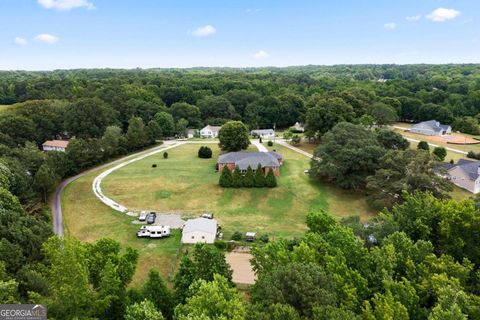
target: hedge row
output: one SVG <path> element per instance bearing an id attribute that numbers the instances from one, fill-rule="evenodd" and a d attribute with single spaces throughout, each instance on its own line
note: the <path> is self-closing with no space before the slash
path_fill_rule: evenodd
<path id="1" fill-rule="evenodd" d="M 259 188 L 264 187 L 272 188 L 277 186 L 277 182 L 273 170 L 269 170 L 267 175 L 265 176 L 262 169 L 259 164 L 255 173 L 250 166 L 248 167 L 245 175 L 242 175 L 238 167 L 234 170 L 233 174 L 226 166 L 222 171 L 219 181 L 219 185 L 225 188 L 250 188 L 255 187 Z"/>

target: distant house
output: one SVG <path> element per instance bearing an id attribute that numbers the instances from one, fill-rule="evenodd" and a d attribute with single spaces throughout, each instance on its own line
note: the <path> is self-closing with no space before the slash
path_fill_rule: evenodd
<path id="1" fill-rule="evenodd" d="M 282 163 L 283 156 L 278 153 L 273 151 L 269 152 L 245 152 L 232 152 L 221 155 L 218 159 L 217 163 L 218 169 L 220 172 L 226 167 L 232 171 L 234 171 L 237 166 L 242 173 L 245 173 L 250 166 L 255 172 L 259 164 L 260 164 L 262 168 L 265 175 L 267 174 L 269 170 L 273 170 L 275 176 L 279 176 L 279 169 Z"/>
<path id="2" fill-rule="evenodd" d="M 475 194 L 480 193 L 480 161 L 475 161 L 463 159 L 460 159 L 457 164 L 453 164 L 447 163 L 444 166 L 447 171 L 447 178 L 454 184 Z"/>
<path id="3" fill-rule="evenodd" d="M 200 130 L 200 136 L 204 138 L 214 138 L 218 137 L 219 132 L 221 128 L 221 126 L 213 126 L 207 125 L 207 126 Z"/>
<path id="4" fill-rule="evenodd" d="M 253 130 L 249 133 L 254 137 L 256 137 L 264 139 L 264 138 L 268 139 L 270 138 L 274 138 L 275 134 L 274 130 L 272 129 L 261 129 L 259 130 Z"/>
<path id="5" fill-rule="evenodd" d="M 415 133 L 432 136 L 437 136 L 449 134 L 451 133 L 451 127 L 448 125 L 443 125 L 439 122 L 435 120 L 429 120 L 431 121 L 426 121 L 416 124 L 411 127 L 409 131 L 413 133 Z"/>
<path id="6" fill-rule="evenodd" d="M 69 141 L 67 140 L 46 140 L 42 145 L 43 152 L 44 150 L 45 152 L 52 151 L 58 151 L 65 152 L 66 149 L 69 143 Z"/>
<path id="7" fill-rule="evenodd" d="M 194 138 L 198 133 L 198 130 L 196 129 L 186 129 L 186 137 L 190 139 L 190 138 Z"/>
<path id="8" fill-rule="evenodd" d="M 291 127 L 294 131 L 299 132 L 303 132 L 305 131 L 304 124 L 299 122 L 297 122 Z"/>
<path id="9" fill-rule="evenodd" d="M 181 242 L 184 244 L 191 244 L 202 243 L 213 244 L 215 240 L 217 232 L 217 222 L 215 219 L 201 218 L 197 218 L 188 220 L 187 220 L 183 227 L 182 232 L 182 237 Z"/>

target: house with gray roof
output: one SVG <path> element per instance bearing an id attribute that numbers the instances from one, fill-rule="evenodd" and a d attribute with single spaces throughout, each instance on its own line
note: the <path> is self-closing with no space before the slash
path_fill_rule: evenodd
<path id="1" fill-rule="evenodd" d="M 456 185 L 471 192 L 471 193 L 476 194 L 480 192 L 480 161 L 476 161 L 463 159 L 460 159 L 457 164 L 446 164 L 445 168 L 447 171 L 447 179 Z"/>
<path id="2" fill-rule="evenodd" d="M 204 138 L 214 138 L 218 137 L 219 132 L 221 128 L 221 126 L 212 126 L 208 125 L 206 126 L 200 130 L 200 136 Z"/>
<path id="3" fill-rule="evenodd" d="M 281 154 L 273 151 L 267 152 L 249 152 L 242 151 L 238 152 L 232 152 L 220 155 L 218 159 L 217 164 L 219 172 L 220 172 L 226 167 L 232 171 L 233 171 L 238 167 L 242 173 L 246 173 L 249 166 L 255 172 L 259 164 L 262 168 L 266 176 L 269 170 L 273 170 L 275 176 L 279 176 L 279 169 L 282 163 L 283 158 Z"/>
<path id="4" fill-rule="evenodd" d="M 431 121 L 426 121 L 418 123 L 412 126 L 409 131 L 413 133 L 421 134 L 426 135 L 433 136 L 437 136 L 449 134 L 451 133 L 451 126 L 447 125 L 443 125 L 439 122 L 435 120 L 429 120 Z"/>
<path id="5" fill-rule="evenodd" d="M 213 244 L 215 240 L 217 233 L 217 229 L 218 225 L 215 219 L 202 218 L 191 219 L 186 221 L 183 227 L 182 232 L 182 237 L 181 241 L 183 244 L 187 244 L 204 243 Z"/>
<path id="6" fill-rule="evenodd" d="M 272 129 L 260 129 L 258 130 L 253 130 L 249 133 L 254 137 L 262 138 L 274 138 L 275 134 L 274 130 Z"/>

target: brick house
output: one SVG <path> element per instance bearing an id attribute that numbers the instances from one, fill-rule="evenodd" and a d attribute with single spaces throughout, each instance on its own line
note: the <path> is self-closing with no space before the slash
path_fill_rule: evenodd
<path id="1" fill-rule="evenodd" d="M 249 167 L 255 172 L 259 164 L 260 164 L 262 168 L 265 175 L 270 171 L 268 170 L 273 170 L 275 176 L 279 176 L 279 169 L 282 163 L 283 158 L 281 154 L 273 151 L 267 152 L 246 152 L 243 151 L 239 152 L 232 152 L 220 155 L 217 162 L 217 166 L 220 173 L 225 167 L 226 167 L 232 171 L 234 171 L 237 166 L 244 175 Z"/>

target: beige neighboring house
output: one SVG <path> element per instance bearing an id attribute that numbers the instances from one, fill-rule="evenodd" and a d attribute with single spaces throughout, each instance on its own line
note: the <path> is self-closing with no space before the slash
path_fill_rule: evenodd
<path id="1" fill-rule="evenodd" d="M 457 186 L 467 190 L 474 194 L 480 193 L 480 161 L 473 161 L 464 159 L 460 159 L 457 164 L 445 164 L 445 168 L 447 171 L 447 179 Z"/>
<path id="2" fill-rule="evenodd" d="M 187 220 L 183 227 L 182 232 L 182 238 L 181 240 L 182 244 L 191 244 L 202 243 L 213 244 L 216 238 L 217 230 L 217 223 L 216 219 L 200 218 L 193 219 Z"/>
<path id="3" fill-rule="evenodd" d="M 200 132 L 200 136 L 204 138 L 214 138 L 218 137 L 219 132 L 221 128 L 221 126 L 213 126 L 207 125 L 207 126 L 201 129 Z"/>
<path id="4" fill-rule="evenodd" d="M 190 129 L 186 129 L 186 135 L 188 139 L 194 138 L 197 134 L 198 130 L 197 129 L 193 129 L 189 128 Z"/>
<path id="5" fill-rule="evenodd" d="M 51 151 L 58 151 L 65 152 L 69 142 L 68 140 L 46 140 L 42 145 L 43 152 L 44 151 L 46 152 Z"/>

